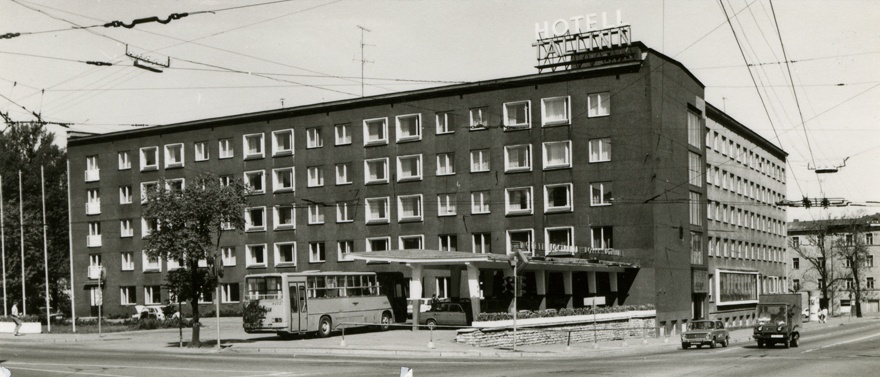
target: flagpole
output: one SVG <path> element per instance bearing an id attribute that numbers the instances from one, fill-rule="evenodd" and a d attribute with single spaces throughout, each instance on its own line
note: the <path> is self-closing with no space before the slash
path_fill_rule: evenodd
<path id="1" fill-rule="evenodd" d="M 67 163 L 67 173 L 68 209 L 68 229 L 69 251 L 70 273 L 70 295 L 72 332 L 76 334 L 76 320 L 75 306 L 74 271 L 73 245 L 72 234 L 72 218 L 71 205 L 70 182 L 70 168 L 69 157 L 66 163 Z"/>
<path id="2" fill-rule="evenodd" d="M 47 233 L 45 196 L 44 167 L 41 164 L 41 181 L 42 201 L 43 235 L 44 257 L 44 266 L 45 288 L 46 315 L 47 321 L 47 331 L 51 333 L 51 318 L 49 290 L 48 263 Z"/>
<path id="3" fill-rule="evenodd" d="M 7 307 L 6 273 L 5 248 L 4 218 L 4 214 L 3 210 L 4 206 L 3 194 L 2 181 L 2 176 L 0 176 L 0 253 L 2 253 L 2 275 L 4 316 L 8 316 Z"/>
<path id="4" fill-rule="evenodd" d="M 23 206 L 22 183 L 22 174 L 19 169 L 19 193 L 20 215 L 20 234 L 21 240 L 20 244 L 21 254 L 21 265 L 22 279 L 21 283 L 22 291 L 22 314 L 27 315 L 26 286 L 25 261 L 24 233 L 23 230 Z"/>

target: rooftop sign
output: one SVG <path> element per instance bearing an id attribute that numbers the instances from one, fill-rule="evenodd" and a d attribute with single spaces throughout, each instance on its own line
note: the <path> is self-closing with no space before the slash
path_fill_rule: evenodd
<path id="1" fill-rule="evenodd" d="M 618 8 L 616 12 L 616 23 L 612 25 L 608 23 L 607 12 L 601 12 L 601 29 L 599 26 L 596 13 L 592 13 L 582 16 L 578 15 L 567 19 L 557 19 L 551 24 L 547 21 L 535 24 L 536 39 L 540 40 L 553 37 L 574 34 L 580 34 L 584 32 L 615 27 L 626 26 L 622 21 L 621 12 Z"/>
<path id="2" fill-rule="evenodd" d="M 563 19 L 558 19 L 551 23 L 547 21 L 535 24 L 535 30 L 537 41 L 532 45 L 537 48 L 538 70 L 546 69 L 554 70 L 558 68 L 567 69 L 594 66 L 625 60 L 634 60 L 640 58 L 640 53 L 629 48 L 631 40 L 631 30 L 629 25 L 623 22 L 619 9 L 616 13 L 616 23 L 609 24 L 606 12 L 601 13 L 601 26 L 595 13 Z"/>

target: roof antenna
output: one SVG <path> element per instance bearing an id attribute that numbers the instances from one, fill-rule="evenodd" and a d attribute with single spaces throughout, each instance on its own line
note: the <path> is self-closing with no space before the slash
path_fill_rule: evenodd
<path id="1" fill-rule="evenodd" d="M 361 40 L 360 44 L 361 48 L 361 60 L 360 58 L 361 66 L 361 96 L 364 97 L 364 65 L 367 63 L 373 63 L 373 61 L 365 60 L 364 57 L 364 46 L 373 46 L 375 45 L 365 44 L 364 41 L 364 31 L 371 32 L 371 30 L 359 25 L 355 25 L 361 30 Z"/>

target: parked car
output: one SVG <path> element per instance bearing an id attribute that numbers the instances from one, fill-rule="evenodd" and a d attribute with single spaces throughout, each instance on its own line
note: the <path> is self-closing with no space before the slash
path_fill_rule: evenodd
<path id="1" fill-rule="evenodd" d="M 144 319 L 148 318 L 161 320 L 165 320 L 165 315 L 162 310 L 161 306 L 150 306 L 136 305 L 135 308 L 136 314 L 132 315 L 132 319 Z"/>
<path id="2" fill-rule="evenodd" d="M 419 312 L 423 313 L 431 309 L 431 298 L 422 298 L 418 300 L 420 301 L 420 305 Z M 407 318 L 412 318 L 413 310 L 413 305 L 411 301 L 408 301 L 407 310 Z"/>
<path id="3" fill-rule="evenodd" d="M 423 325 L 434 326 L 440 325 L 449 326 L 468 326 L 472 321 L 471 311 L 466 309 L 466 306 L 461 303 L 455 302 L 440 302 L 432 309 L 420 314 L 419 324 Z"/>
<path id="4" fill-rule="evenodd" d="M 707 345 L 711 348 L 715 348 L 719 342 L 723 347 L 727 347 L 729 343 L 729 334 L 728 330 L 724 328 L 723 322 L 715 320 L 697 320 L 689 323 L 686 331 L 681 336 L 682 348 L 687 349 L 692 345 L 696 345 L 697 348 L 701 348 L 703 345 Z"/>

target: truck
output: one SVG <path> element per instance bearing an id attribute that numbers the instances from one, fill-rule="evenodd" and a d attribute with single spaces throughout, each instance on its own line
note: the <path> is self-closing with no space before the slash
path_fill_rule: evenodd
<path id="1" fill-rule="evenodd" d="M 756 307 L 756 316 L 757 322 L 754 327 L 753 336 L 760 348 L 773 346 L 778 343 L 783 344 L 786 348 L 798 346 L 802 321 L 803 294 L 767 294 L 759 296 L 759 301 Z"/>

